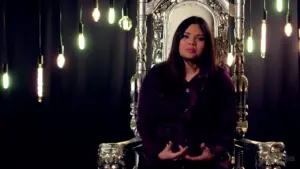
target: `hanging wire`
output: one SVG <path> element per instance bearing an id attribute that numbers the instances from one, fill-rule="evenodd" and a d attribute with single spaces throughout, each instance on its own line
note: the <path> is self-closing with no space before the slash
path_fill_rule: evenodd
<path id="1" fill-rule="evenodd" d="M 288 0 L 288 13 L 290 13 L 290 0 Z"/>
<path id="2" fill-rule="evenodd" d="M 267 19 L 267 15 L 266 4 L 266 0 L 263 1 L 264 5 L 263 14 L 263 19 L 266 20 Z"/>
<path id="3" fill-rule="evenodd" d="M 82 23 L 82 3 L 80 2 L 79 1 L 80 5 L 80 23 Z"/>
<path id="4" fill-rule="evenodd" d="M 3 56 L 2 58 L 4 63 L 8 62 L 7 61 L 7 53 L 6 48 L 7 50 L 6 40 L 7 42 L 6 33 L 6 1 L 2 2 L 4 3 L 3 6 Z"/>
<path id="5" fill-rule="evenodd" d="M 39 45 L 40 55 L 42 55 L 42 37 L 41 33 L 42 35 L 41 31 L 42 33 L 41 22 L 41 16 L 42 18 L 41 14 L 42 16 L 41 11 L 41 0 L 39 0 Z"/>
<path id="6" fill-rule="evenodd" d="M 60 1 L 59 8 L 59 18 L 60 16 L 59 23 L 59 27 L 60 41 L 60 47 L 62 44 L 62 1 L 60 0 L 59 3 Z"/>
<path id="7" fill-rule="evenodd" d="M 250 30 L 252 27 L 251 19 L 252 13 L 252 0 L 249 0 L 249 20 Z"/>

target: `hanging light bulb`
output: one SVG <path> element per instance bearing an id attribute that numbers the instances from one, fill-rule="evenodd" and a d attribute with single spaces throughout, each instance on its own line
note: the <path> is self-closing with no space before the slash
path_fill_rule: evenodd
<path id="1" fill-rule="evenodd" d="M 229 50 L 227 56 L 227 64 L 229 67 L 232 66 L 233 62 L 234 58 L 233 60 L 234 56 L 233 58 L 233 45 L 230 45 Z"/>
<path id="2" fill-rule="evenodd" d="M 298 29 L 298 50 L 300 53 L 300 29 Z"/>
<path id="3" fill-rule="evenodd" d="M 133 43 L 133 47 L 136 51 L 137 50 L 138 40 L 137 36 L 135 36 Z"/>
<path id="4" fill-rule="evenodd" d="M 138 40 L 138 36 L 137 38 L 138 34 L 138 29 L 136 26 L 135 31 L 135 36 L 133 42 L 133 47 L 136 51 L 137 50 Z"/>
<path id="5" fill-rule="evenodd" d="M 57 66 L 60 68 L 63 68 L 65 64 L 65 59 L 66 61 L 64 54 L 64 47 L 62 44 L 59 49 L 59 53 L 56 61 L 57 62 Z"/>
<path id="6" fill-rule="evenodd" d="M 261 29 L 261 57 L 264 58 L 265 58 L 266 50 L 266 39 L 267 29 L 266 31 L 267 27 L 266 22 L 267 16 L 267 12 L 264 8 L 263 17 Z"/>
<path id="7" fill-rule="evenodd" d="M 8 66 L 7 62 L 6 64 L 3 64 L 2 66 L 3 70 L 2 79 L 2 85 L 3 89 L 8 89 L 10 84 L 9 81 Z"/>
<path id="8" fill-rule="evenodd" d="M 100 13 L 99 7 L 98 0 L 95 0 L 95 1 L 94 5 L 95 3 L 94 9 L 92 15 L 95 22 L 98 22 L 100 18 L 101 14 Z"/>
<path id="9" fill-rule="evenodd" d="M 288 1 L 288 9 L 286 17 L 286 24 L 284 30 L 287 37 L 290 37 L 292 33 L 292 32 L 291 17 L 289 9 L 290 3 L 290 1 Z"/>
<path id="10" fill-rule="evenodd" d="M 81 23 L 79 23 L 79 30 L 78 43 L 79 47 L 81 50 L 85 49 L 85 42 L 84 31 L 83 24 Z"/>
<path id="11" fill-rule="evenodd" d="M 285 33 L 287 37 L 290 37 L 292 33 L 292 27 L 291 23 L 286 23 L 285 28 Z"/>
<path id="12" fill-rule="evenodd" d="M 251 27 L 250 32 L 250 34 L 247 40 L 247 51 L 250 53 L 254 52 L 253 51 L 253 44 L 254 46 L 253 41 L 253 30 Z"/>
<path id="13" fill-rule="evenodd" d="M 126 4 L 125 4 L 123 9 L 122 12 L 122 17 L 119 21 L 119 25 L 123 30 L 128 31 L 132 28 L 132 22 L 128 15 L 128 8 Z"/>
<path id="14" fill-rule="evenodd" d="M 37 71 L 37 88 L 38 102 L 42 102 L 43 94 L 43 57 L 44 56 L 40 55 L 39 60 Z"/>
<path id="15" fill-rule="evenodd" d="M 283 0 L 276 0 L 276 8 L 278 12 L 282 12 L 283 8 Z"/>
<path id="16" fill-rule="evenodd" d="M 114 24 L 115 22 L 115 16 L 114 1 L 112 0 L 110 0 L 109 14 L 108 17 L 109 24 Z"/>

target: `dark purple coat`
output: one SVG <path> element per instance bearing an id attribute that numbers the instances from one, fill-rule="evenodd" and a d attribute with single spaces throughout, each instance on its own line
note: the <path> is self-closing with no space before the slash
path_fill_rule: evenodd
<path id="1" fill-rule="evenodd" d="M 174 151 L 177 151 L 178 145 L 188 146 L 190 155 L 196 156 L 201 154 L 200 144 L 204 143 L 216 154 L 216 158 L 220 158 L 225 151 L 231 152 L 233 145 L 233 136 L 236 125 L 235 96 L 232 82 L 228 74 L 222 68 L 218 68 L 214 73 L 208 73 L 200 70 L 200 74 L 196 76 L 189 82 L 175 80 L 170 74 L 171 68 L 165 61 L 150 69 L 145 77 L 140 91 L 137 118 L 137 128 L 142 140 L 145 153 L 150 164 L 162 162 L 157 157 L 169 141 L 174 142 Z"/>

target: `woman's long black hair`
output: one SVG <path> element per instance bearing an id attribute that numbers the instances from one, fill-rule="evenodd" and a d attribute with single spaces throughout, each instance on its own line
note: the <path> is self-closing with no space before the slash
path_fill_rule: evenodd
<path id="1" fill-rule="evenodd" d="M 205 44 L 204 49 L 200 57 L 196 60 L 196 64 L 200 67 L 200 71 L 205 71 L 210 72 L 215 71 L 217 67 L 216 58 L 214 54 L 213 39 L 211 32 L 206 22 L 203 18 L 194 16 L 186 19 L 179 25 L 174 35 L 173 39 L 170 53 L 167 62 L 171 65 L 172 69 L 173 77 L 180 81 L 184 80 L 185 76 L 185 68 L 184 61 L 182 57 L 179 52 L 179 44 L 187 28 L 192 24 L 198 24 L 200 28 L 204 34 L 204 39 Z"/>

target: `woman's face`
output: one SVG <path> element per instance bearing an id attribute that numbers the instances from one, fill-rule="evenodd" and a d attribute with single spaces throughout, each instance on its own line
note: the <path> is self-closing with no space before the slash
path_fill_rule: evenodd
<path id="1" fill-rule="evenodd" d="M 185 31 L 182 39 L 180 40 L 179 45 L 179 52 L 181 56 L 185 59 L 189 59 L 187 60 L 198 58 L 196 57 L 200 57 L 204 49 L 205 45 L 205 41 L 203 32 L 200 28 L 198 24 L 191 24 Z"/>

